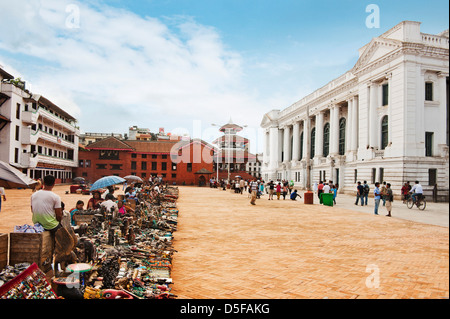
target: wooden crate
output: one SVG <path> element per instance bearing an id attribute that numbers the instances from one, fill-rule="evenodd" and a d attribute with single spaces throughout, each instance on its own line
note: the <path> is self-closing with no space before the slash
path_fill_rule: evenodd
<path id="1" fill-rule="evenodd" d="M 8 234 L 6 234 L 0 233 L 0 272 L 8 263 L 7 259 L 8 257 Z"/>
<path id="2" fill-rule="evenodd" d="M 75 222 L 75 223 L 77 226 L 82 224 L 83 223 L 90 224 L 95 215 L 93 214 L 75 214 L 74 216 L 73 214 L 73 218 Z"/>
<path id="3" fill-rule="evenodd" d="M 42 233 L 10 233 L 9 265 L 26 262 L 29 263 L 36 263 L 41 270 L 45 273 L 49 271 L 51 268 L 53 260 L 52 247 L 52 239 L 49 231 L 45 231 Z"/>

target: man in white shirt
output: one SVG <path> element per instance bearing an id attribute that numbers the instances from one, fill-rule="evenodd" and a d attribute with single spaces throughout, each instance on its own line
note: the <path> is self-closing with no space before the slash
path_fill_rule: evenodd
<path id="1" fill-rule="evenodd" d="M 423 189 L 419 181 L 415 181 L 415 184 L 410 191 L 412 194 L 413 203 L 416 203 L 416 198 L 417 196 L 421 197 L 423 193 Z"/>
<path id="2" fill-rule="evenodd" d="M 324 187 L 323 185 L 323 193 L 330 193 L 330 185 L 328 183 L 325 183 Z"/>
<path id="3" fill-rule="evenodd" d="M 32 219 L 33 223 L 38 223 L 42 225 L 45 230 L 53 231 L 55 232 L 59 228 L 62 217 L 61 200 L 59 196 L 52 191 L 55 183 L 55 179 L 52 175 L 48 175 L 44 177 L 44 184 L 42 189 L 32 194 L 31 199 L 31 209 L 33 214 Z"/>

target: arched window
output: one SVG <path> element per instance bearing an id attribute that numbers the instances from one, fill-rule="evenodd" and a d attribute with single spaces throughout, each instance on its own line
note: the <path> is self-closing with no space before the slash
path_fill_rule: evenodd
<path id="1" fill-rule="evenodd" d="M 381 149 L 385 149 L 388 144 L 388 117 L 387 115 L 383 117 L 381 123 Z"/>
<path id="2" fill-rule="evenodd" d="M 310 157 L 311 159 L 314 158 L 315 152 L 315 136 L 316 130 L 314 127 L 311 132 L 311 137 L 310 154 L 311 152 Z"/>
<path id="3" fill-rule="evenodd" d="M 326 123 L 323 129 L 323 155 L 324 157 L 328 156 L 329 152 L 329 148 L 330 132 L 330 124 L 328 123 Z"/>
<path id="4" fill-rule="evenodd" d="M 345 153 L 345 136 L 346 120 L 345 118 L 341 118 L 339 122 L 339 153 L 340 155 L 344 155 Z"/>

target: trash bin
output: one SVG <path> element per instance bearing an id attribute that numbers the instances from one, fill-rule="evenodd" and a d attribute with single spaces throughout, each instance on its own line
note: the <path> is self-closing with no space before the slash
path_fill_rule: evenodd
<path id="1" fill-rule="evenodd" d="M 333 206 L 333 193 L 322 193 L 321 196 L 321 203 L 323 203 L 323 205 L 329 206 Z"/>
<path id="2" fill-rule="evenodd" d="M 314 193 L 310 191 L 308 191 L 304 193 L 304 204 L 313 204 L 313 199 Z"/>

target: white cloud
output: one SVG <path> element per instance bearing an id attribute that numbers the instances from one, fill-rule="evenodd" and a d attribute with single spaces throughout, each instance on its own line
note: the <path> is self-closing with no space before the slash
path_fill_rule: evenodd
<path id="1" fill-rule="evenodd" d="M 2 35 L 0 39 L 0 50 L 10 53 L 19 53 L 42 61 L 41 67 L 34 70 L 21 70 L 26 80 L 32 83 L 32 90 L 47 97 L 79 118 L 82 131 L 113 131 L 124 132 L 136 121 L 148 127 L 169 127 L 172 120 L 175 126 L 186 125 L 188 129 L 193 120 L 202 120 L 206 127 L 212 122 L 224 123 L 231 116 L 235 122 L 258 126 L 263 113 L 255 114 L 255 110 L 261 107 L 243 82 L 242 57 L 225 46 L 218 31 L 211 27 L 199 24 L 193 18 L 178 16 L 170 20 L 170 26 L 157 18 L 139 16 L 131 12 L 103 5 L 92 6 L 82 3 L 64 0 L 0 2 L 0 20 L 2 24 Z M 75 21 L 66 10 L 69 4 L 75 4 L 79 10 L 79 28 L 72 28 L 71 22 Z"/>

